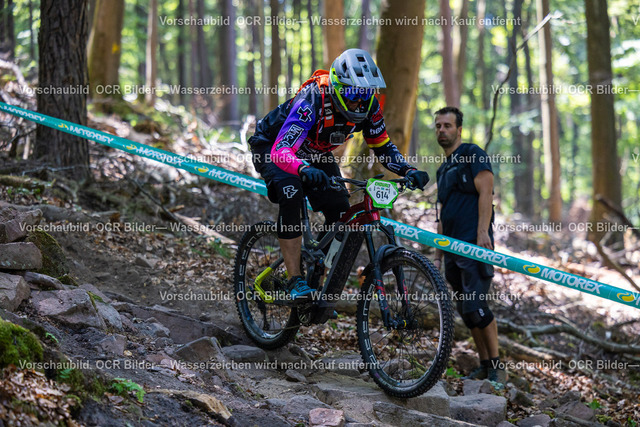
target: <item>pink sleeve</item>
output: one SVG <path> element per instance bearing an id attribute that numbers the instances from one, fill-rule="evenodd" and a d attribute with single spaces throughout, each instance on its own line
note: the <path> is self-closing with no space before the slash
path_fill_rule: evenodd
<path id="1" fill-rule="evenodd" d="M 302 160 L 297 157 L 296 153 L 304 141 L 308 133 L 315 121 L 315 115 L 312 108 L 306 100 L 302 99 L 293 105 L 288 116 L 279 132 L 275 142 L 271 150 L 271 158 L 273 163 L 286 172 L 296 175 L 298 175 L 298 168 L 303 164 Z"/>

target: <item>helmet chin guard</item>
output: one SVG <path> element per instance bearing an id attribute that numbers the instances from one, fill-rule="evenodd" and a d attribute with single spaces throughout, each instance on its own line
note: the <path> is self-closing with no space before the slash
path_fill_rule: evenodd
<path id="1" fill-rule="evenodd" d="M 350 121 L 357 123 L 361 122 L 368 116 L 373 100 L 373 96 L 366 97 L 375 90 L 387 87 L 377 66 L 369 54 L 365 51 L 361 49 L 349 49 L 344 52 L 334 60 L 330 70 L 330 79 L 332 86 L 331 96 L 334 104 L 340 113 Z M 349 102 L 343 94 L 347 92 L 352 93 L 357 93 L 361 92 L 363 96 L 358 106 L 355 111 L 350 110 L 345 102 Z M 351 86 L 357 89 L 353 90 L 344 89 Z M 352 94 L 349 98 L 353 98 Z"/>

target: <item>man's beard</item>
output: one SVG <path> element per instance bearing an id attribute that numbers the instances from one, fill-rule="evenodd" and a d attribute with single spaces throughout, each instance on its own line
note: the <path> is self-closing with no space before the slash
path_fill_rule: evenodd
<path id="1" fill-rule="evenodd" d="M 438 144 L 443 148 L 448 148 L 452 147 L 455 143 L 456 139 L 449 139 L 449 138 L 445 136 L 443 137 L 438 137 L 437 140 Z"/>

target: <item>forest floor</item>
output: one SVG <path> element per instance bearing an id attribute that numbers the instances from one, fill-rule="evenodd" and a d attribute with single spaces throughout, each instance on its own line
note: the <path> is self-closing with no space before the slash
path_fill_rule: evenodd
<path id="1" fill-rule="evenodd" d="M 3 155 L 0 165 L 0 174 L 24 175 L 54 184 L 43 192 L 9 187 L 0 187 L 0 200 L 19 206 L 52 205 L 80 215 L 104 219 L 112 228 L 94 226 L 83 232 L 50 233 L 58 240 L 69 261 L 71 273 L 79 283 L 90 283 L 112 298 L 146 307 L 163 306 L 204 322 L 227 326 L 229 333 L 243 336 L 232 296 L 233 259 L 236 245 L 204 236 L 172 230 L 172 213 L 206 224 L 230 226 L 220 233 L 233 241 L 240 241 L 243 226 L 275 217 L 276 208 L 263 197 L 197 177 L 175 169 L 100 146 L 91 145 L 93 183 L 81 186 L 64 178 L 64 171 L 55 171 L 39 163 L 9 160 Z M 494 294 L 499 296 L 492 305 L 500 326 L 502 360 L 507 364 L 512 383 L 503 391 L 493 392 L 508 398 L 507 419 L 514 423 L 533 415 L 546 413 L 553 419 L 559 406 L 570 397 L 594 410 L 592 422 L 635 427 L 640 420 L 640 353 L 620 350 L 607 345 L 640 346 L 640 311 L 632 308 L 498 268 L 494 282 Z M 581 234 L 564 231 L 549 233 L 496 233 L 496 250 L 627 289 L 632 289 L 618 273 L 603 267 L 595 248 Z M 91 126 L 185 154 L 193 151 L 212 159 L 226 159 L 212 163 L 251 175 L 251 165 L 237 160 L 247 153 L 202 142 L 195 133 L 173 141 L 150 128 L 138 127 L 137 131 L 115 118 L 95 118 Z M 337 320 L 318 326 L 302 327 L 293 344 L 311 359 L 357 354 L 355 316 L 344 311 Z M 463 394 L 465 385 L 460 377 L 473 368 L 474 348 L 465 328 L 458 322 L 455 345 L 445 379 L 452 393 Z M 422 194 L 413 193 L 400 200 L 395 219 L 435 231 L 434 213 Z M 248 372 L 241 392 L 224 382 L 226 393 L 234 394 L 249 406 L 261 407 L 269 392 L 260 386 L 260 377 Z M 628 233 L 625 252 L 617 258 L 632 279 L 640 283 L 638 242 Z M 535 333 L 544 327 L 563 325 L 592 337 L 590 342 L 566 332 Z M 135 403 L 108 397 L 131 420 Z M 189 294 L 218 296 L 208 300 L 181 300 L 171 295 Z M 167 402 L 158 416 L 185 409 L 184 403 L 174 408 Z M 301 393 L 309 393 L 310 385 L 302 383 L 292 387 Z M 498 213 L 496 223 L 516 221 Z M 73 215 L 68 214 L 52 224 L 68 222 Z M 406 242 L 430 256 L 431 250 Z M 246 420 L 256 419 L 245 410 Z M 433 189 L 426 192 L 433 201 Z M 133 378 L 144 384 L 145 378 Z M 271 372 L 273 378 L 283 373 Z M 88 402 L 89 411 L 96 404 Z M 147 416 L 143 409 L 139 417 Z"/>

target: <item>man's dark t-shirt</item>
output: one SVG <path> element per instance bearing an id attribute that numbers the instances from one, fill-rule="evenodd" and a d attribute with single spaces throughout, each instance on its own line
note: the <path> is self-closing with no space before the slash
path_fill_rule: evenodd
<path id="1" fill-rule="evenodd" d="M 463 143 L 452 154 L 448 156 L 437 172 L 438 194 L 438 201 L 442 206 L 440 217 L 444 235 L 472 243 L 476 243 L 478 224 L 478 204 L 479 194 L 475 188 L 473 180 L 480 171 L 487 170 L 493 172 L 488 156 L 484 150 L 474 144 Z M 493 244 L 492 224 L 494 220 L 493 211 L 488 233 Z"/>

